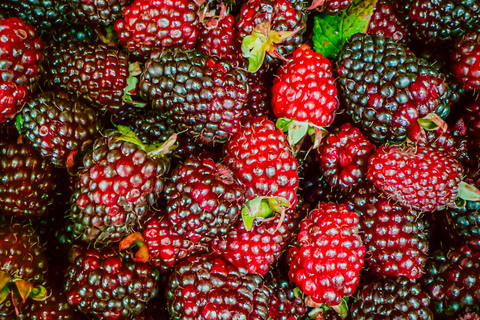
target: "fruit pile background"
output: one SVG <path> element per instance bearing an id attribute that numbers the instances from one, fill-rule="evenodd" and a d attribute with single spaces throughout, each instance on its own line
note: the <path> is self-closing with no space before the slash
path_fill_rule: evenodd
<path id="1" fill-rule="evenodd" d="M 64 320 L 101 319 L 108 320 L 221 319 L 264 320 L 413 319 L 480 320 L 480 59 L 480 0 L 143 0 L 1 0 L 0 5 L 0 319 Z"/>

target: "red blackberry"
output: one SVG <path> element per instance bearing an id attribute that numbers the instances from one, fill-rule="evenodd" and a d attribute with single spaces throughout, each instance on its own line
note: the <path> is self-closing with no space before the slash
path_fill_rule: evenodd
<path id="1" fill-rule="evenodd" d="M 100 25 L 107 26 L 111 24 L 121 17 L 123 9 L 131 2 L 131 0 L 66 0 L 73 8 L 78 17 L 87 23 L 94 25 Z"/>
<path id="2" fill-rule="evenodd" d="M 220 58 L 228 60 L 235 64 L 239 59 L 240 46 L 236 39 L 235 19 L 233 15 L 227 13 L 226 6 L 222 3 L 219 5 L 220 9 L 218 16 L 210 17 L 204 17 L 201 30 L 197 42 L 197 48 L 201 51 L 205 52 L 209 55 L 214 55 Z M 214 10 L 212 14 L 216 14 Z"/>
<path id="3" fill-rule="evenodd" d="M 192 257 L 178 265 L 170 277 L 166 293 L 170 313 L 172 320 L 191 318 L 195 319 L 199 318 L 212 319 L 216 318 L 258 320 L 268 318 L 268 306 L 270 294 L 270 290 L 259 275 L 242 274 L 237 268 L 220 258 L 212 255 L 201 255 Z"/>
<path id="4" fill-rule="evenodd" d="M 417 120 L 426 116 L 431 113 L 435 113 L 444 118 L 449 114 L 448 88 L 441 76 L 425 60 L 419 59 L 405 47 L 391 38 L 368 34 L 356 34 L 347 41 L 337 59 L 339 83 L 343 93 L 343 101 L 347 108 L 347 113 L 351 115 L 354 122 L 361 124 L 364 131 L 373 141 L 380 144 L 388 142 L 399 143 L 405 140 L 411 127 Z"/>
<path id="5" fill-rule="evenodd" d="M 78 102 L 65 92 L 58 92 L 50 91 L 44 93 L 29 101 L 22 111 L 21 116 L 16 120 L 21 122 L 20 131 L 31 141 L 33 146 L 38 149 L 43 157 L 50 160 L 54 165 L 71 167 L 74 163 L 75 155 L 79 152 L 85 151 L 90 147 L 98 132 L 96 114 L 94 110 Z"/>
<path id="6" fill-rule="evenodd" d="M 274 67 L 275 63 L 278 63 L 278 57 L 285 57 L 291 54 L 303 41 L 303 34 L 306 28 L 306 21 L 307 15 L 304 9 L 304 4 L 302 1 L 290 0 L 250 0 L 243 3 L 241 7 L 236 26 L 237 34 L 237 41 L 241 44 L 243 55 L 250 60 L 248 70 L 255 73 L 260 67 L 264 58 L 267 69 Z"/>
<path id="7" fill-rule="evenodd" d="M 199 32 L 199 26 L 197 12 L 198 8 L 196 4 L 193 0 L 179 0 L 175 2 L 164 0 L 155 1 L 147 0 L 135 0 L 131 5 L 123 8 L 123 17 L 115 22 L 114 27 L 118 35 L 121 44 L 135 56 L 145 57 L 150 55 L 155 49 L 176 48 L 194 48 Z"/>
<path id="8" fill-rule="evenodd" d="M 267 219 L 270 214 L 283 210 L 278 207 L 278 201 L 283 206 L 293 208 L 297 202 L 297 192 L 299 180 L 297 171 L 298 163 L 291 152 L 286 138 L 282 132 L 276 128 L 274 123 L 265 117 L 249 118 L 241 130 L 225 146 L 225 163 L 232 171 L 234 175 L 241 183 L 245 189 L 247 200 L 253 200 L 246 204 L 245 212 L 242 216 L 248 230 L 254 218 L 261 216 Z M 272 205 L 270 198 L 277 205 Z"/>
<path id="9" fill-rule="evenodd" d="M 468 103 L 465 110 L 461 116 L 461 120 L 462 126 L 465 132 L 468 143 L 467 148 L 473 162 L 474 167 L 480 163 L 480 100 L 475 100 L 472 102 Z"/>
<path id="10" fill-rule="evenodd" d="M 467 308 L 476 307 L 480 304 L 479 298 L 477 293 L 479 289 L 478 277 L 480 265 L 480 252 L 472 247 L 465 245 L 457 247 L 450 247 L 437 250 L 431 255 L 431 259 L 427 263 L 425 276 L 421 278 L 424 291 L 429 294 L 432 300 L 431 310 L 440 318 L 448 316 L 458 315 Z"/>
<path id="11" fill-rule="evenodd" d="M 321 54 L 315 52 L 307 45 L 302 45 L 292 53 L 291 58 L 281 66 L 273 82 L 272 95 L 272 105 L 275 116 L 279 119 L 278 124 L 284 131 L 288 130 L 289 143 L 293 147 L 301 140 L 295 136 L 303 137 L 312 127 L 316 137 L 321 132 L 321 128 L 329 126 L 335 118 L 335 113 L 339 106 L 335 81 L 332 74 L 330 61 Z M 315 148 L 320 139 L 316 138 Z"/>
<path id="12" fill-rule="evenodd" d="M 229 137 L 238 132 L 240 128 L 240 122 L 244 118 L 249 91 L 247 73 L 235 67 L 227 61 L 218 59 L 196 50 L 164 50 L 152 55 L 146 65 L 140 81 L 140 94 L 144 99 L 152 101 L 154 107 L 168 114 L 181 131 L 185 131 L 194 138 L 198 138 L 201 143 L 210 144 L 227 141 Z"/>
<path id="13" fill-rule="evenodd" d="M 25 314 L 26 319 L 35 320 L 82 320 L 82 317 L 70 306 L 66 300 L 66 297 L 58 292 L 53 292 L 47 299 L 43 301 L 36 301 L 31 304 Z"/>
<path id="14" fill-rule="evenodd" d="M 272 120 L 275 119 L 271 105 L 272 95 L 271 87 L 272 87 L 271 81 L 267 77 L 259 76 L 255 74 L 249 74 L 248 82 L 250 87 L 250 91 L 247 102 L 247 106 L 245 112 L 253 117 L 265 116 Z"/>
<path id="15" fill-rule="evenodd" d="M 135 64 L 129 65 L 127 54 L 103 43 L 97 42 L 91 43 L 87 42 L 65 41 L 54 45 L 48 48 L 49 63 L 46 67 L 45 84 L 48 88 L 66 90 L 84 101 L 93 105 L 102 110 L 114 112 L 122 106 L 125 101 L 131 101 L 130 93 L 136 89 L 136 77 L 141 71 L 135 69 Z"/>
<path id="16" fill-rule="evenodd" d="M 160 275 L 157 270 L 144 263 L 131 261 L 128 256 L 122 256 L 115 250 L 111 248 L 100 250 L 85 249 L 77 256 L 67 272 L 65 286 L 65 291 L 68 303 L 83 313 L 91 314 L 96 317 L 110 320 L 123 319 L 130 319 L 144 311 L 147 302 L 158 294 L 156 285 Z"/>
<path id="17" fill-rule="evenodd" d="M 252 274 L 259 274 L 264 276 L 269 270 L 280 258 L 290 241 L 297 231 L 299 221 L 307 214 L 308 208 L 303 202 L 298 202 L 296 208 L 286 210 L 284 215 L 279 215 L 273 219 L 256 223 L 251 230 L 247 230 L 243 221 L 238 221 L 225 236 L 218 237 L 213 243 L 211 248 L 214 253 L 221 256 L 240 269 Z"/>
<path id="18" fill-rule="evenodd" d="M 0 48 L 2 64 L 0 72 L 0 124 L 14 117 L 20 110 L 27 99 L 28 93 L 33 91 L 38 79 L 39 65 L 43 57 L 42 51 L 43 47 L 43 41 L 36 35 L 36 29 L 17 18 L 10 18 L 8 19 L 0 19 Z"/>
<path id="19" fill-rule="evenodd" d="M 424 228 L 424 223 L 417 212 L 405 208 L 381 195 L 373 186 L 366 184 L 352 192 L 346 201 L 351 209 L 360 215 L 360 229 L 363 241 L 367 249 L 366 260 L 372 273 L 382 276 L 405 276 L 411 280 L 415 280 L 422 276 L 427 258 L 428 243 Z"/>
<path id="20" fill-rule="evenodd" d="M 349 7 L 353 0 L 313 0 L 312 5 L 308 8 L 311 9 L 317 8 L 321 11 L 323 11 L 330 15 L 338 14 L 340 12 L 344 10 Z"/>
<path id="21" fill-rule="evenodd" d="M 45 161 L 32 146 L 26 144 L 8 143 L 0 143 L 0 182 L 0 208 L 2 213 L 7 216 L 12 216 L 33 218 L 45 214 L 52 199 L 52 189 L 54 184 L 52 168 L 46 160 Z"/>
<path id="22" fill-rule="evenodd" d="M 409 35 L 403 20 L 398 11 L 397 10 L 397 1 L 383 0 L 379 0 L 374 9 L 373 14 L 370 20 L 367 33 L 391 38 L 398 42 L 407 43 L 409 39 Z"/>
<path id="23" fill-rule="evenodd" d="M 480 29 L 473 30 L 466 33 L 454 43 L 455 45 L 451 53 L 452 69 L 454 74 L 466 90 L 480 90 Z"/>
<path id="24" fill-rule="evenodd" d="M 162 176 L 168 171 L 170 162 L 164 155 L 169 149 L 170 141 L 159 147 L 158 145 L 150 146 L 144 145 L 125 127 L 118 127 L 124 134 L 117 131 L 113 131 L 95 141 L 92 150 L 85 155 L 83 162 L 84 167 L 79 173 L 72 199 L 72 207 L 71 218 L 75 223 L 74 234 L 89 243 L 101 243 L 118 242 L 146 215 L 148 210 L 155 202 L 163 188 L 163 181 Z"/>
<path id="25" fill-rule="evenodd" d="M 458 195 L 459 185 L 463 177 L 463 168 L 452 155 L 429 147 L 414 146 L 405 148 L 400 146 L 393 146 L 389 147 L 381 146 L 369 160 L 367 178 L 379 189 L 404 206 L 424 211 L 435 211 L 453 205 Z"/>
<path id="26" fill-rule="evenodd" d="M 173 172 L 170 180 L 165 188 L 165 195 L 167 202 L 167 212 L 172 223 L 174 232 L 181 237 L 185 237 L 193 242 L 201 242 L 207 244 L 212 242 L 214 238 L 225 235 L 230 227 L 239 219 L 241 210 L 245 201 L 243 188 L 235 181 L 231 171 L 223 165 L 216 164 L 209 158 L 189 157 L 183 164 L 178 166 Z"/>
<path id="27" fill-rule="evenodd" d="M 480 4 L 478 0 L 404 0 L 403 2 L 407 26 L 410 30 L 413 37 L 423 44 L 430 45 L 444 43 L 452 43 L 464 32 L 475 27 L 480 21 Z"/>
<path id="28" fill-rule="evenodd" d="M 0 281 L 1 285 L 0 316 L 3 319 L 13 319 L 28 308 L 27 299 L 37 300 L 41 301 L 47 298 L 47 291 L 43 285 L 45 284 L 45 276 L 48 266 L 43 247 L 38 236 L 35 232 L 32 226 L 26 223 L 20 223 L 12 221 L 5 221 L 0 224 Z"/>
<path id="29" fill-rule="evenodd" d="M 269 303 L 269 319 L 286 320 L 297 320 L 303 319 L 307 309 L 303 300 L 302 301 L 301 293 L 294 283 L 290 282 L 287 277 L 285 277 L 278 272 L 274 272 L 267 275 L 265 279 L 267 283 L 270 287 L 272 292 Z"/>
<path id="30" fill-rule="evenodd" d="M 290 280 L 296 283 L 303 292 L 314 302 L 320 304 L 324 303 L 330 306 L 339 305 L 342 301 L 343 297 L 350 296 L 356 291 L 359 279 L 359 272 L 364 263 L 365 248 L 358 234 L 358 216 L 353 212 L 349 211 L 347 205 L 322 202 L 300 223 L 300 231 L 297 239 L 290 248 L 287 259 L 290 268 L 289 273 Z"/>
<path id="31" fill-rule="evenodd" d="M 350 308 L 352 320 L 381 319 L 404 319 L 433 320 L 433 315 L 429 308 L 431 299 L 428 294 L 421 289 L 419 284 L 413 283 L 404 277 L 393 278 L 389 277 L 384 277 L 367 284 L 361 288 L 355 300 Z"/>
<path id="32" fill-rule="evenodd" d="M 368 141 L 357 128 L 348 123 L 336 129 L 329 134 L 317 151 L 317 160 L 324 176 L 332 187 L 347 189 L 357 186 L 365 180 L 368 163 L 368 159 L 375 150 L 375 146 Z"/>

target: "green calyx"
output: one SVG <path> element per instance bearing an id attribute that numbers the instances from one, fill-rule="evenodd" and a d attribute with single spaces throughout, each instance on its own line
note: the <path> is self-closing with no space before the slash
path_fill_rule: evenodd
<path id="1" fill-rule="evenodd" d="M 140 147 L 144 151 L 146 152 L 149 157 L 154 158 L 165 156 L 177 147 L 175 144 L 177 138 L 177 134 L 174 134 L 167 139 L 163 144 L 156 144 L 146 145 L 138 138 L 133 130 L 127 126 L 119 125 L 116 127 L 121 136 L 116 139 L 132 143 Z"/>
<path id="2" fill-rule="evenodd" d="M 242 42 L 241 49 L 244 57 L 248 59 L 248 71 L 252 73 L 257 72 L 263 63 L 266 53 L 276 58 L 285 59 L 277 52 L 276 45 L 285 41 L 301 30 L 301 28 L 294 31 L 272 31 L 270 22 L 264 22 L 255 27 L 251 35 L 245 37 Z"/>
<path id="3" fill-rule="evenodd" d="M 138 82 L 139 80 L 137 76 L 141 74 L 142 72 L 139 62 L 129 63 L 129 75 L 127 79 L 127 85 L 124 90 L 124 93 L 122 99 L 126 102 L 134 106 L 141 108 L 145 107 L 146 103 L 144 102 L 134 101 L 132 98 L 136 93 Z"/>
<path id="4" fill-rule="evenodd" d="M 426 116 L 417 120 L 417 121 L 421 128 L 422 128 L 427 131 L 435 131 L 440 130 L 441 132 L 445 132 L 448 130 L 448 126 L 442 118 L 438 115 L 434 113 L 431 113 Z"/>
<path id="5" fill-rule="evenodd" d="M 14 294 L 18 294 L 24 304 L 28 298 L 37 301 L 42 301 L 48 298 L 48 293 L 46 288 L 42 286 L 38 286 L 34 287 L 33 283 L 19 278 L 14 278 L 10 275 L 4 271 L 0 271 L 0 303 L 3 303 L 7 298 L 13 291 L 13 298 L 16 299 Z M 14 305 L 18 305 L 17 301 L 13 301 Z"/>
<path id="6" fill-rule="evenodd" d="M 319 319 L 324 319 L 323 314 L 332 309 L 337 312 L 338 315 L 343 319 L 345 319 L 348 315 L 348 297 L 344 297 L 342 301 L 339 305 L 334 306 L 330 306 L 324 303 L 323 304 L 319 304 L 312 301 L 310 297 L 307 297 L 305 302 L 307 306 L 313 307 L 312 312 L 311 310 L 308 314 L 309 318 Z"/>
<path id="7" fill-rule="evenodd" d="M 247 202 L 242 209 L 242 219 L 246 230 L 249 231 L 251 230 L 255 221 L 262 221 L 274 217 L 277 212 L 283 215 L 286 208 L 290 207 L 290 203 L 287 199 L 280 197 L 258 197 L 254 199 Z M 281 225 L 282 220 L 281 218 L 280 223 Z"/>
<path id="8" fill-rule="evenodd" d="M 310 123 L 306 122 L 302 122 L 290 119 L 284 118 L 279 118 L 276 124 L 277 128 L 283 132 L 287 133 L 287 139 L 293 153 L 296 154 L 300 148 L 302 143 L 304 139 L 307 134 L 311 136 L 313 141 L 313 149 L 317 149 L 320 145 L 322 138 L 328 133 L 324 128 L 316 126 Z"/>
<path id="9" fill-rule="evenodd" d="M 18 114 L 15 119 L 15 127 L 20 134 L 22 133 L 23 123 L 24 125 L 24 119 L 21 114 Z"/>
<path id="10" fill-rule="evenodd" d="M 457 197 L 463 200 L 476 202 L 480 201 L 480 190 L 473 185 L 467 183 L 463 181 L 461 181 L 458 186 L 458 193 Z"/>

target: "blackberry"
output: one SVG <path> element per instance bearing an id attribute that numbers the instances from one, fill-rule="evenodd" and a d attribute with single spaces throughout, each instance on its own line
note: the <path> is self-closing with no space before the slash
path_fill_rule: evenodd
<path id="1" fill-rule="evenodd" d="M 37 151 L 31 146 L 26 144 L 8 143 L 0 143 L 0 182 L 0 209 L 4 215 L 11 216 L 34 218 L 45 214 L 52 199 L 52 190 L 54 185 L 52 168 L 47 161 L 43 159 Z"/>
<path id="2" fill-rule="evenodd" d="M 72 198 L 72 206 L 71 217 L 74 222 L 74 234 L 89 243 L 103 243 L 118 242 L 141 220 L 145 217 L 150 207 L 154 204 L 163 188 L 163 175 L 169 170 L 170 160 L 165 157 L 163 152 L 169 152 L 156 146 L 152 149 L 138 141 L 127 138 L 134 133 L 127 131 L 127 137 L 117 131 L 111 131 L 104 137 L 98 138 L 93 145 L 93 149 L 86 154 L 83 161 L 84 166 L 79 173 Z M 126 127 L 121 128 L 125 131 Z"/>
<path id="3" fill-rule="evenodd" d="M 179 264 L 169 278 L 168 285 L 166 291 L 169 310 L 172 320 L 184 319 L 188 317 L 194 319 L 203 317 L 208 318 L 216 318 L 222 315 L 229 315 L 233 319 L 259 320 L 268 318 L 268 306 L 270 294 L 270 289 L 259 275 L 242 274 L 237 268 L 220 258 L 212 255 L 201 255 L 192 257 Z"/>
<path id="4" fill-rule="evenodd" d="M 388 142 L 399 143 L 405 140 L 409 129 L 417 120 L 431 113 L 435 113 L 444 118 L 449 114 L 448 88 L 444 80 L 431 66 L 427 61 L 418 58 L 405 47 L 388 37 L 366 34 L 356 34 L 349 39 L 338 56 L 337 60 L 339 80 L 344 104 L 347 106 L 347 113 L 351 115 L 354 122 L 361 124 L 364 131 L 374 142 L 380 144 Z"/>
<path id="5" fill-rule="evenodd" d="M 40 152 L 43 157 L 51 161 L 54 165 L 72 167 L 74 163 L 75 155 L 79 152 L 86 151 L 92 144 L 98 133 L 98 125 L 94 109 L 88 107 L 83 104 L 78 102 L 66 92 L 58 92 L 50 91 L 42 94 L 29 101 L 23 109 L 20 117 L 22 133 L 31 141 L 33 146 Z"/>
<path id="6" fill-rule="evenodd" d="M 266 275 L 265 280 L 271 288 L 272 293 L 269 304 L 269 319 L 286 320 L 299 320 L 303 318 L 307 311 L 307 308 L 296 285 L 288 280 L 288 276 L 284 276 L 278 272 L 271 272 Z"/>
<path id="7" fill-rule="evenodd" d="M 135 89 L 135 75 L 134 64 L 129 65 L 127 53 L 100 42 L 90 42 L 67 41 L 54 44 L 47 49 L 48 63 L 45 67 L 44 85 L 49 88 L 57 90 L 65 90 L 77 96 L 80 100 L 95 106 L 99 109 L 114 112 L 124 104 L 124 100 L 130 101 L 130 90 Z M 128 86 L 131 82 L 133 87 Z"/>
<path id="8" fill-rule="evenodd" d="M 107 26 L 111 24 L 115 21 L 122 16 L 122 11 L 132 0 L 95 0 L 91 1 L 77 0 L 66 0 L 72 7 L 75 11 L 78 17 L 82 19 L 86 22 L 93 25 L 100 25 Z"/>
<path id="9" fill-rule="evenodd" d="M 480 266 L 480 251 L 468 245 L 460 245 L 462 246 L 449 247 L 438 250 L 432 253 L 431 258 L 427 263 L 425 270 L 426 274 L 421 278 L 424 291 L 429 294 L 432 300 L 431 309 L 438 317 L 452 316 L 457 315 L 468 308 L 477 308 L 480 304 L 479 298 L 477 293 L 479 289 L 478 277 Z"/>
<path id="10" fill-rule="evenodd" d="M 152 55 L 146 65 L 140 81 L 140 94 L 143 98 L 152 102 L 154 107 L 168 114 L 181 132 L 185 130 L 191 136 L 198 139 L 201 143 L 211 144 L 225 141 L 240 130 L 240 122 L 245 116 L 249 91 L 247 72 L 236 68 L 226 60 L 221 60 L 214 57 L 209 57 L 206 53 L 195 50 L 164 50 Z"/>
<path id="11" fill-rule="evenodd" d="M 157 295 L 158 290 L 156 284 L 160 277 L 158 271 L 147 264 L 133 261 L 128 256 L 122 256 L 114 248 L 107 248 L 102 250 L 85 249 L 78 254 L 69 268 L 66 276 L 65 291 L 68 303 L 83 313 L 91 314 L 98 318 L 113 319 L 129 319 L 140 314 L 145 310 L 147 302 Z"/>
<path id="12" fill-rule="evenodd" d="M 480 21 L 480 1 L 476 0 L 403 0 L 403 7 L 407 26 L 409 29 L 413 38 L 424 44 L 431 45 L 444 43 L 451 44 L 467 30 L 474 28 Z"/>
<path id="13" fill-rule="evenodd" d="M 479 60 L 480 54 L 480 29 L 476 29 L 467 32 L 455 42 L 455 45 L 451 53 L 452 69 L 454 74 L 458 80 L 466 90 L 480 90 L 480 78 L 479 74 L 480 70 L 480 64 Z"/>
<path id="14" fill-rule="evenodd" d="M 393 278 L 387 277 L 385 278 L 380 278 L 360 288 L 355 300 L 350 308 L 352 320 L 380 319 L 392 319 L 405 320 L 409 319 L 428 320 L 434 320 L 433 315 L 429 308 L 431 297 L 421 289 L 420 285 L 410 282 L 408 278 L 403 277 Z"/>
<path id="15" fill-rule="evenodd" d="M 377 3 L 374 9 L 373 14 L 370 20 L 367 33 L 389 37 L 398 42 L 406 43 L 410 40 L 408 32 L 404 23 L 403 18 L 398 10 L 398 1 L 380 0 Z"/>

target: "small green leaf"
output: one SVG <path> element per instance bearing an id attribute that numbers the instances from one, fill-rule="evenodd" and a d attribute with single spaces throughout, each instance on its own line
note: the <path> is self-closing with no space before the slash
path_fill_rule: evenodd
<path id="1" fill-rule="evenodd" d="M 292 120 L 287 118 L 279 118 L 276 123 L 276 127 L 282 131 L 282 132 L 286 132 L 288 131 L 288 127 Z"/>
<path id="2" fill-rule="evenodd" d="M 448 130 L 448 126 L 445 122 L 440 116 L 435 113 L 431 113 L 426 116 L 417 120 L 417 121 L 421 128 L 422 128 L 428 131 L 435 131 L 439 129 L 442 131 L 440 132 L 445 132 Z"/>
<path id="3" fill-rule="evenodd" d="M 266 52 L 270 44 L 267 37 L 259 33 L 252 33 L 251 35 L 247 36 L 243 39 L 241 48 L 244 56 L 248 59 L 248 71 L 252 73 L 256 72 L 261 66 L 264 60 Z"/>
<path id="4" fill-rule="evenodd" d="M 21 134 L 23 125 L 24 124 L 24 120 L 21 114 L 18 114 L 16 117 L 15 122 L 15 126 L 18 132 Z"/>
<path id="5" fill-rule="evenodd" d="M 374 9 L 378 0 L 354 0 L 348 8 L 337 15 L 330 15 L 326 13 L 322 13 L 314 17 L 313 42 L 314 50 L 322 54 L 329 59 L 335 58 L 340 51 L 347 40 L 354 34 L 359 33 L 366 32 Z"/>
<path id="6" fill-rule="evenodd" d="M 43 286 L 39 285 L 39 286 L 34 287 L 31 291 L 30 295 L 28 297 L 36 301 L 43 301 L 47 299 L 49 295 L 47 289 Z"/>

